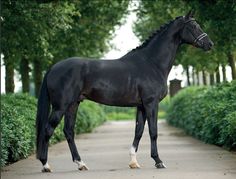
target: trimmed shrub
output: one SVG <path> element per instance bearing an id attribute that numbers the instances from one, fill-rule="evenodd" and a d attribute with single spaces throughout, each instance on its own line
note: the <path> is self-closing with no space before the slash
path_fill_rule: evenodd
<path id="1" fill-rule="evenodd" d="M 122 107 L 110 106 L 102 105 L 103 108 L 106 115 L 106 118 L 109 120 L 131 120 L 136 119 L 136 111 L 137 111 L 136 107 Z M 158 119 L 165 119 L 166 117 L 166 112 L 168 108 L 170 100 L 169 96 L 166 96 L 159 104 Z"/>
<path id="2" fill-rule="evenodd" d="M 158 114 L 158 119 L 165 119 L 167 115 L 166 113 L 167 113 L 168 108 L 170 104 L 170 96 L 169 95 L 167 96 L 159 103 Z"/>
<path id="3" fill-rule="evenodd" d="M 93 102 L 89 101 L 84 101 L 86 102 L 81 103 L 79 108 L 77 116 L 75 129 L 77 134 L 79 133 L 90 132 L 91 132 L 93 128 L 101 124 L 106 120 L 104 111 L 103 110 L 99 105 Z"/>
<path id="4" fill-rule="evenodd" d="M 135 107 L 132 111 L 130 110 L 132 112 L 126 112 L 128 113 L 124 112 L 112 112 L 108 113 L 106 117 L 107 117 L 108 120 L 129 120 L 134 119 L 136 118 L 135 111 Z"/>
<path id="5" fill-rule="evenodd" d="M 235 113 L 236 109 L 236 81 L 229 83 L 225 83 L 218 85 L 214 87 L 191 87 L 181 90 L 177 95 L 172 98 L 169 106 L 167 119 L 170 124 L 183 128 L 184 128 L 187 133 L 192 135 L 206 142 L 226 147 L 226 148 L 233 149 L 235 148 L 236 137 L 236 129 L 235 125 L 236 121 Z"/>
<path id="6" fill-rule="evenodd" d="M 218 143 L 220 145 L 231 146 L 232 149 L 236 149 L 236 111 L 229 114 L 223 119 L 221 128 L 220 133 L 220 137 Z"/>
<path id="7" fill-rule="evenodd" d="M 8 95 L 2 95 L 1 98 L 2 102 L 1 109 L 1 152 L 2 155 L 1 158 L 1 166 L 5 165 L 5 164 L 10 162 L 14 162 L 22 158 L 26 158 L 34 149 L 35 139 L 35 119 L 36 103 L 36 99 L 32 97 L 25 94 L 18 95 L 16 94 L 12 94 Z"/>
<path id="8" fill-rule="evenodd" d="M 35 149 L 35 143 L 36 133 L 35 126 L 36 106 L 37 100 L 33 97 L 26 94 L 9 94 L 5 95 L 1 95 L 2 102 L 1 109 L 1 166 L 14 162 L 20 159 L 25 158 L 31 154 L 32 154 Z M 79 109 L 76 122 L 75 131 L 78 134 L 84 132 L 90 132 L 92 129 L 105 121 L 105 116 L 102 108 L 98 105 L 92 102 L 87 101 L 82 103 Z M 64 121 L 63 118 L 61 122 L 56 129 L 50 141 L 51 144 L 58 142 L 64 139 L 63 127 L 64 125 Z"/>
<path id="9" fill-rule="evenodd" d="M 107 120 L 128 120 L 135 119 L 136 117 L 136 108 L 134 107 L 122 107 L 112 106 L 102 105 L 102 107 L 106 115 Z"/>

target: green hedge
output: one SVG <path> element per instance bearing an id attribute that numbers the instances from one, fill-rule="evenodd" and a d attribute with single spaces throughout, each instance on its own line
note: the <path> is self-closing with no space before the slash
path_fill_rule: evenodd
<path id="1" fill-rule="evenodd" d="M 236 149 L 236 81 L 232 81 L 234 82 L 221 84 L 214 87 L 190 87 L 182 90 L 175 96 L 171 99 L 170 104 L 168 111 L 167 121 L 171 124 L 185 129 L 186 132 L 208 143 L 217 144 L 215 145 L 223 146 L 229 149 Z"/>
<path id="2" fill-rule="evenodd" d="M 25 158 L 31 154 L 32 154 L 35 149 L 35 127 L 36 105 L 37 100 L 33 97 L 26 94 L 10 94 L 8 95 L 1 95 L 1 159 L 1 166 L 14 162 L 20 159 Z M 87 101 L 82 103 L 78 111 L 75 130 L 77 134 L 85 132 L 90 132 L 92 129 L 105 121 L 105 116 L 102 108 L 98 105 L 92 102 Z M 50 143 L 55 143 L 64 139 L 63 126 L 63 119 L 60 125 L 56 129 L 53 136 L 50 141 Z"/>
<path id="3" fill-rule="evenodd" d="M 105 114 L 106 112 L 106 118 L 109 120 L 132 120 L 136 119 L 136 107 L 122 107 L 110 106 L 102 105 L 102 109 L 103 107 Z M 165 119 L 166 117 L 166 112 L 169 105 L 170 98 L 167 96 L 160 102 L 159 107 L 158 115 L 158 119 Z"/>
<path id="4" fill-rule="evenodd" d="M 104 111 L 106 114 L 106 118 L 109 120 L 128 120 L 135 119 L 136 115 L 136 108 L 134 107 L 122 107 L 112 106 L 102 105 L 102 107 Z"/>
<path id="5" fill-rule="evenodd" d="M 167 111 L 169 106 L 170 100 L 170 96 L 169 95 L 167 96 L 159 103 L 158 114 L 158 119 L 166 119 L 167 115 Z"/>

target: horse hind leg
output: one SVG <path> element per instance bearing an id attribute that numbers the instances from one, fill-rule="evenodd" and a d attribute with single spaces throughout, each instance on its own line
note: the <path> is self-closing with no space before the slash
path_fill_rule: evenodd
<path id="1" fill-rule="evenodd" d="M 129 166 L 131 169 L 140 168 L 140 166 L 137 161 L 136 156 L 136 155 L 138 148 L 139 143 L 143 133 L 146 119 L 145 113 L 143 107 L 137 107 L 136 122 L 135 131 L 135 135 L 133 143 L 130 150 L 130 156 L 131 160 L 130 161 Z"/>
<path id="2" fill-rule="evenodd" d="M 72 158 L 73 161 L 78 165 L 78 169 L 81 170 L 87 170 L 89 169 L 83 161 L 82 161 L 78 152 L 77 149 L 74 139 L 74 129 L 76 118 L 77 111 L 79 103 L 74 103 L 70 105 L 66 111 L 65 116 L 64 133 L 66 138 L 71 152 Z"/>
<path id="3" fill-rule="evenodd" d="M 42 172 L 52 172 L 52 170 L 49 164 L 48 163 L 48 149 L 49 141 L 51 137 L 52 136 L 55 129 L 61 120 L 62 117 L 64 113 L 64 111 L 60 110 L 53 110 L 51 113 L 48 124 L 47 125 L 45 131 L 46 129 L 45 135 L 44 144 L 42 152 L 39 159 L 41 162 L 43 166 Z"/>

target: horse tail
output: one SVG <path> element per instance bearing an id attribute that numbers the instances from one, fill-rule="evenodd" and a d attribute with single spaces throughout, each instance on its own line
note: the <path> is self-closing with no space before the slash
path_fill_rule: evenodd
<path id="1" fill-rule="evenodd" d="M 45 137 L 46 125 L 49 117 L 50 109 L 50 102 L 47 85 L 47 77 L 49 70 L 45 75 L 42 83 L 38 100 L 37 108 L 36 125 L 36 147 L 37 159 L 40 159 L 40 157 L 44 151 L 43 150 L 45 143 Z"/>

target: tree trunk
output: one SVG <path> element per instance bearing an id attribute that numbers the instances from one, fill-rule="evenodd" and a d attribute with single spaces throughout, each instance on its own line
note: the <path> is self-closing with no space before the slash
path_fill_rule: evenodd
<path id="1" fill-rule="evenodd" d="M 233 81 L 235 78 L 236 80 L 236 70 L 234 57 L 232 53 L 230 51 L 228 54 L 228 62 L 231 68 L 232 76 Z"/>
<path id="2" fill-rule="evenodd" d="M 196 70 L 197 83 L 198 87 L 200 85 L 200 81 L 199 72 L 200 71 Z"/>
<path id="3" fill-rule="evenodd" d="M 215 82 L 214 73 L 210 73 L 210 85 L 214 85 Z"/>
<path id="4" fill-rule="evenodd" d="M 215 73 L 216 71 L 216 83 L 220 83 L 220 77 L 219 66 L 217 67 Z"/>
<path id="5" fill-rule="evenodd" d="M 207 85 L 206 74 L 205 70 L 202 70 L 202 75 L 203 85 Z"/>
<path id="6" fill-rule="evenodd" d="M 14 80 L 14 66 L 13 62 L 9 61 L 10 60 L 5 57 L 4 62 L 5 60 L 5 92 L 8 93 L 14 93 L 14 87 L 15 89 Z"/>
<path id="7" fill-rule="evenodd" d="M 226 69 L 225 65 L 222 65 L 222 69 L 223 79 L 224 82 L 227 81 L 226 76 Z"/>
<path id="8" fill-rule="evenodd" d="M 193 68 L 192 73 L 192 85 L 195 85 L 195 72 Z"/>
<path id="9" fill-rule="evenodd" d="M 33 74 L 34 80 L 35 92 L 35 96 L 37 97 L 39 96 L 40 86 L 41 88 L 42 76 L 42 67 L 40 61 L 36 59 L 35 61 L 34 59 L 33 65 L 34 69 Z"/>
<path id="10" fill-rule="evenodd" d="M 22 85 L 22 92 L 25 93 L 29 93 L 29 84 L 30 86 L 29 79 L 29 63 L 28 59 L 24 58 L 22 58 L 20 64 L 20 70 Z"/>
<path id="11" fill-rule="evenodd" d="M 190 80 L 189 66 L 188 65 L 186 69 L 187 81 L 187 85 L 190 86 L 191 85 Z"/>

